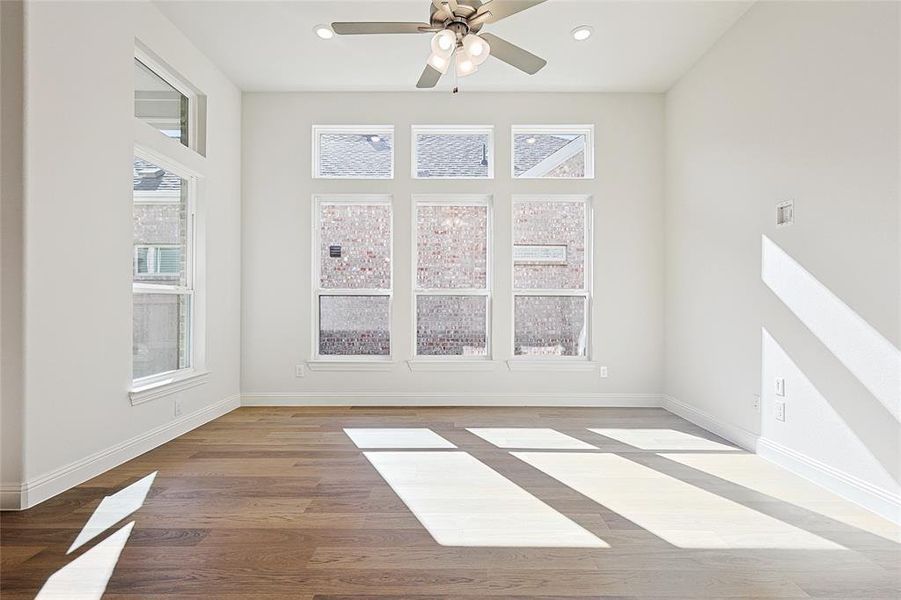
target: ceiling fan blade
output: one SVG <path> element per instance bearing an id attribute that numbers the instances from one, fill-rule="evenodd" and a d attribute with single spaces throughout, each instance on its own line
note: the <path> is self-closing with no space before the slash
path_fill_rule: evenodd
<path id="1" fill-rule="evenodd" d="M 490 55 L 519 69 L 531 75 L 536 73 L 546 65 L 547 61 L 501 38 L 489 33 L 479 33 L 480 37 L 487 41 L 491 48 Z"/>
<path id="2" fill-rule="evenodd" d="M 432 88 L 436 86 L 442 75 L 442 73 L 427 64 L 424 69 L 419 80 L 416 85 L 416 87 L 421 89 L 428 88 Z"/>
<path id="3" fill-rule="evenodd" d="M 456 10 L 457 6 L 456 0 L 432 0 L 432 3 L 438 10 L 443 12 L 446 19 L 454 19 L 455 17 L 454 11 Z"/>
<path id="4" fill-rule="evenodd" d="M 491 19 L 492 15 L 490 11 L 487 10 L 477 14 L 470 18 L 467 22 L 470 28 L 474 28 L 486 23 Z"/>
<path id="5" fill-rule="evenodd" d="M 428 23 L 406 22 L 332 22 L 332 28 L 336 34 L 343 35 L 380 34 L 412 34 L 423 33 L 431 29 L 432 25 Z"/>
<path id="6" fill-rule="evenodd" d="M 483 2 L 479 9 L 477 14 L 481 14 L 490 11 L 491 15 L 486 22 L 493 23 L 517 13 L 528 9 L 544 2 L 546 0 L 490 0 L 487 2 Z"/>

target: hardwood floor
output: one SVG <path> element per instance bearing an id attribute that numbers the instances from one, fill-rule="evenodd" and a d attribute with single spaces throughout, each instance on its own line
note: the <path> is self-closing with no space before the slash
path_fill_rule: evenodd
<path id="1" fill-rule="evenodd" d="M 753 456 L 725 448 L 685 449 L 674 436 L 617 439 L 588 429 L 664 428 L 726 443 L 661 409 L 441 408 L 241 408 L 28 511 L 0 515 L 0 588 L 3 600 L 34 597 L 51 575 L 80 560 L 79 577 L 101 576 L 103 569 L 89 563 L 111 536 L 133 520 L 135 525 L 106 586 L 105 598 L 339 599 L 616 598 L 901 598 L 901 548 L 896 527 Z M 610 547 L 442 547 L 342 429 L 427 427 Z M 141 506 L 68 555 L 69 548 L 103 499 L 155 472 L 152 486 Z M 500 448 L 465 428 L 518 427 L 550 428 L 587 443 L 591 449 Z M 580 467 L 582 461 L 603 461 L 604 472 Z M 561 455 L 515 456 L 520 451 Z M 743 529 L 745 518 L 756 530 Z M 98 513 L 109 514 L 111 502 Z"/>

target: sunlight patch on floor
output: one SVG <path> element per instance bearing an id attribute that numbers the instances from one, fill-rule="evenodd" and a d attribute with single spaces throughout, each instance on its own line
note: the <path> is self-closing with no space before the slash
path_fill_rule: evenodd
<path id="1" fill-rule="evenodd" d="M 344 432 L 348 435 L 357 447 L 362 449 L 399 448 L 417 448 L 421 449 L 442 448 L 456 448 L 455 445 L 427 428 L 345 428 Z"/>
<path id="2" fill-rule="evenodd" d="M 595 446 L 562 433 L 550 428 L 466 428 L 469 432 L 500 448 L 509 449 L 521 449 L 598 450 Z"/>
<path id="3" fill-rule="evenodd" d="M 366 457 L 436 541 L 443 546 L 518 547 L 570 547 L 609 548 L 605 542 L 467 453 L 461 452 L 364 452 Z"/>
<path id="4" fill-rule="evenodd" d="M 758 456 L 750 454 L 737 455 L 717 454 L 681 454 L 667 453 L 660 456 L 741 486 L 819 514 L 834 520 L 896 542 L 901 543 L 901 528 L 887 520 L 834 495 L 822 488 L 777 466 Z"/>
<path id="5" fill-rule="evenodd" d="M 71 600 L 100 600 L 102 596 L 135 523 L 131 522 L 50 576 L 36 597 L 36 600 L 62 599 Z"/>
<path id="6" fill-rule="evenodd" d="M 617 455 L 606 453 L 562 453 L 512 452 L 513 455 L 573 489 L 621 515 L 657 536 L 680 548 L 748 549 L 753 548 L 792 549 L 843 549 L 839 545 L 747 507 Z"/>
<path id="7" fill-rule="evenodd" d="M 661 428 L 591 428 L 590 431 L 618 441 L 641 449 L 657 451 L 674 450 L 711 450 L 740 452 L 740 449 L 677 430 Z"/>
<path id="8" fill-rule="evenodd" d="M 104 498 L 97 507 L 68 550 L 67 555 L 99 535 L 121 520 L 138 510 L 143 504 L 155 478 L 158 472 L 154 472 L 115 493 Z"/>

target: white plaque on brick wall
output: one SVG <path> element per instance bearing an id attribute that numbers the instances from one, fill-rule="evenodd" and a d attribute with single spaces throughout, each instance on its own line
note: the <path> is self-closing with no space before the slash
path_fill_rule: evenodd
<path id="1" fill-rule="evenodd" d="M 567 261 L 567 245 L 532 245 L 516 244 L 513 248 L 513 259 L 515 264 L 550 264 L 565 265 Z"/>

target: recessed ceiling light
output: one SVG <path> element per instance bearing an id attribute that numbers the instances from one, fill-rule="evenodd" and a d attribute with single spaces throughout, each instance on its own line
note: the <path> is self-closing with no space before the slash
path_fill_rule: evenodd
<path id="1" fill-rule="evenodd" d="M 593 28 L 587 25 L 583 25 L 577 27 L 570 32 L 575 41 L 582 41 L 586 40 L 591 36 L 593 32 Z"/>
<path id="2" fill-rule="evenodd" d="M 335 35 L 333 31 L 330 26 L 323 24 L 318 24 L 313 29 L 314 33 L 320 38 L 325 40 L 332 39 Z"/>

